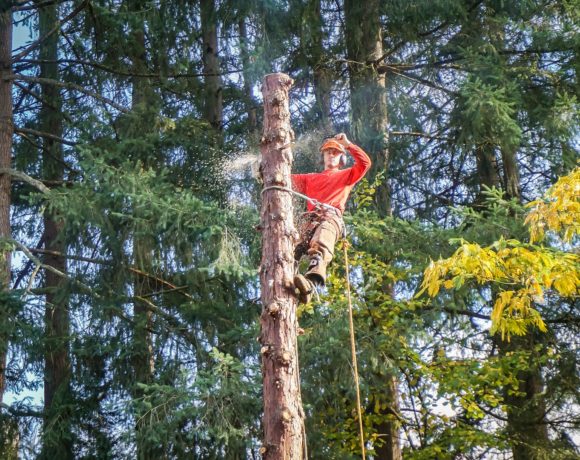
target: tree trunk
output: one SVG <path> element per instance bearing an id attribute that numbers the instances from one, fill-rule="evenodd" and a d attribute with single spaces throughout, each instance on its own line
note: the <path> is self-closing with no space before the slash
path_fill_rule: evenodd
<path id="1" fill-rule="evenodd" d="M 220 65 L 218 55 L 218 47 L 217 28 L 215 0 L 200 0 L 202 37 L 203 41 L 202 59 L 205 82 L 204 118 L 216 129 L 221 130 L 223 126 L 223 91 L 220 73 Z"/>
<path id="2" fill-rule="evenodd" d="M 11 52 L 12 46 L 12 9 L 2 4 L 0 8 L 0 168 L 10 168 L 14 128 L 13 123 L 12 82 L 10 78 L 12 74 Z M 18 448 L 18 426 L 8 415 L 0 412 L 0 450 L 3 454 L 3 458 L 10 460 L 16 460 Z M 10 214 L 11 194 L 11 177 L 7 174 L 0 174 L 0 238 L 11 238 Z M 0 304 L 0 404 L 3 403 L 3 397 L 6 390 L 6 383 L 5 379 L 6 371 L 9 334 L 7 321 L 12 313 Z M 11 269 L 11 251 L 4 249 L 0 254 L 0 289 L 3 296 L 10 293 Z"/>
<path id="3" fill-rule="evenodd" d="M 301 36 L 301 48 L 305 50 L 307 66 L 312 69 L 313 75 L 313 86 L 315 98 L 314 111 L 315 123 L 322 131 L 326 135 L 332 135 L 331 100 L 332 79 L 331 70 L 325 61 L 325 54 L 323 42 L 324 33 L 323 28 L 323 20 L 321 12 L 321 0 L 308 0 L 303 13 Z"/>
<path id="4" fill-rule="evenodd" d="M 12 143 L 14 130 L 12 108 L 12 68 L 11 58 L 12 38 L 12 7 L 0 6 L 0 168 L 11 168 Z M 0 238 L 11 238 L 10 214 L 11 194 L 11 177 L 7 174 L 0 174 Z M 5 294 L 10 288 L 11 252 L 4 249 L 0 256 L 0 288 Z M 6 357 L 8 346 L 8 336 L 4 333 L 0 333 L 0 403 L 2 403 L 6 387 L 5 376 Z M 6 318 L 3 314 L 0 321 L 4 322 Z M 6 327 L 1 327 L 0 331 L 5 331 Z"/>
<path id="5" fill-rule="evenodd" d="M 246 22 L 245 24 L 246 18 L 242 16 L 238 21 L 238 29 L 240 37 L 240 51 L 243 69 L 243 89 L 245 100 L 246 110 L 248 118 L 247 124 L 251 143 L 257 144 L 259 132 L 258 131 L 258 122 L 257 113 L 258 107 L 252 93 L 253 79 L 251 78 L 250 67 L 250 59 L 247 46 L 248 48 L 249 39 L 247 35 Z"/>
<path id="6" fill-rule="evenodd" d="M 304 415 L 301 401 L 298 365 L 296 299 L 290 289 L 294 271 L 294 238 L 295 234 L 291 194 L 271 188 L 263 196 L 261 215 L 261 225 L 263 233 L 263 248 L 260 272 L 262 312 L 260 341 L 261 345 L 263 381 L 264 413 L 263 419 L 264 437 L 262 451 L 264 459 L 302 459 L 305 447 L 304 426 Z M 263 84 L 264 114 L 264 129 L 261 148 L 262 158 L 261 166 L 265 187 L 280 186 L 291 187 L 290 175 L 292 159 L 290 144 L 294 137 L 290 124 L 288 92 L 293 82 L 287 75 L 279 73 L 266 76 Z"/>
<path id="7" fill-rule="evenodd" d="M 70 405 L 72 398 L 70 383 L 71 375 L 71 365 L 69 353 L 69 336 L 68 295 L 65 281 L 53 272 L 45 270 L 45 286 L 47 290 L 45 312 L 45 344 L 44 397 L 44 406 L 45 416 L 43 430 L 43 450 L 40 458 L 52 458 L 73 459 L 73 440 Z M 62 138 L 63 126 L 60 91 L 57 86 L 50 84 L 41 84 L 42 101 L 40 117 L 40 130 Z M 63 180 L 64 174 L 62 145 L 54 140 L 42 138 L 42 151 L 43 176 L 45 180 L 58 182 Z M 44 61 L 40 66 L 40 77 L 58 81 L 58 34 L 54 33 L 43 40 L 40 49 L 40 58 Z M 62 218 L 48 210 L 43 216 L 45 249 L 62 254 L 66 252 L 62 234 L 63 225 Z M 59 21 L 57 5 L 52 4 L 39 9 L 39 36 L 45 36 Z M 66 261 L 63 257 L 52 255 L 45 255 L 44 262 L 62 272 L 67 270 Z"/>
<path id="8" fill-rule="evenodd" d="M 388 119 L 386 85 L 386 75 L 377 71 L 377 67 L 383 55 L 382 36 L 378 0 L 359 2 L 355 0 L 344 0 L 347 51 L 349 62 L 349 67 L 353 137 L 369 154 L 373 160 L 371 178 L 383 170 L 385 174 L 384 182 L 376 189 L 375 202 L 378 212 L 384 216 L 391 215 L 391 205 L 390 190 L 387 182 L 389 173 L 388 130 Z M 402 460 L 399 438 L 400 426 L 398 421 L 392 420 L 392 411 L 398 413 L 399 395 L 396 377 L 391 375 L 385 383 L 386 398 L 390 401 L 391 410 L 383 415 L 383 422 L 376 428 L 386 442 L 375 450 L 377 459 L 386 460 Z M 385 289 L 391 291 L 394 287 L 387 285 Z"/>
<path id="9" fill-rule="evenodd" d="M 548 458 L 546 449 L 550 444 L 547 426 L 545 418 L 546 406 L 544 395 L 544 384 L 539 364 L 535 364 L 539 358 L 535 350 L 537 343 L 534 336 L 541 333 L 528 332 L 525 336 L 512 336 L 510 342 L 505 341 L 498 337 L 497 342 L 503 355 L 515 352 L 528 351 L 532 354 L 530 360 L 533 364 L 527 369 L 519 371 L 516 376 L 519 382 L 518 394 L 505 393 L 505 399 L 507 406 L 508 430 L 511 440 L 513 460 L 544 460 Z"/>
<path id="10" fill-rule="evenodd" d="M 379 0 L 371 0 L 364 2 L 356 0 L 345 0 L 344 6 L 346 30 L 345 28 L 350 82 L 353 139 L 367 151 L 373 160 L 371 178 L 381 171 L 385 171 L 385 180 L 377 189 L 375 199 L 378 211 L 384 215 L 390 215 L 390 192 L 387 180 L 389 164 L 388 140 L 388 121 L 386 83 L 386 74 L 377 72 L 377 66 L 383 55 L 382 36 L 379 9 Z"/>
<path id="11" fill-rule="evenodd" d="M 153 383 L 155 367 L 152 332 L 153 326 L 153 314 L 145 299 L 149 299 L 151 294 L 155 289 L 149 277 L 135 274 L 134 287 L 133 321 L 134 320 L 131 357 L 135 381 L 130 383 L 133 398 L 137 401 L 141 401 L 146 393 L 137 385 L 142 384 L 147 385 Z M 130 129 L 129 137 L 144 135 L 154 126 L 154 117 L 155 95 L 148 77 L 134 76 L 132 80 L 132 109 L 135 122 L 142 126 L 142 130 Z M 130 55 L 133 75 L 141 75 L 149 73 L 145 37 L 145 5 L 138 0 L 132 0 L 130 4 L 131 11 L 139 18 L 131 34 Z M 163 448 L 147 434 L 150 429 L 150 418 L 143 416 L 146 415 L 137 409 L 136 418 L 136 443 L 138 460 L 159 460 L 163 458 Z M 134 265 L 141 271 L 148 274 L 153 272 L 154 239 L 147 233 L 149 229 L 141 227 L 136 229 L 133 239 L 133 251 Z M 138 152 L 135 160 L 142 162 L 143 168 L 147 169 L 152 166 L 151 152 Z M 139 215 L 133 216 L 139 221 Z"/>
<path id="12" fill-rule="evenodd" d="M 521 196 L 521 192 L 520 181 L 515 149 L 504 147 L 502 150 L 503 174 L 504 182 L 504 189 L 508 198 L 513 198 L 520 202 Z"/>
<path id="13" fill-rule="evenodd" d="M 498 172 L 497 160 L 492 146 L 486 145 L 478 145 L 475 149 L 476 162 L 477 166 L 477 171 L 479 183 L 479 187 L 475 201 L 475 205 L 479 207 L 482 206 L 485 201 L 486 197 L 484 194 L 484 187 L 491 188 L 493 187 L 500 188 L 501 186 L 500 178 Z"/>

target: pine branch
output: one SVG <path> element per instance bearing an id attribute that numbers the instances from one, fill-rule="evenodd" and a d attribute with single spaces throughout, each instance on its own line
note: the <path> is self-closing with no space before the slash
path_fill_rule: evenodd
<path id="1" fill-rule="evenodd" d="M 33 77 L 20 74 L 14 74 L 8 78 L 15 80 L 25 81 L 42 84 L 52 85 L 64 88 L 76 90 L 84 94 L 111 106 L 119 111 L 123 113 L 129 113 L 128 109 L 118 104 L 112 100 L 76 84 L 49 79 L 47 78 Z"/>
<path id="2" fill-rule="evenodd" d="M 1 401 L 0 406 L 12 415 L 19 417 L 35 417 L 40 418 L 44 417 L 44 413 L 42 412 L 31 410 L 24 410 L 16 409 L 9 405 Z"/>
<path id="3" fill-rule="evenodd" d="M 457 97 L 458 93 L 450 90 L 444 87 L 438 85 L 420 77 L 415 75 L 411 75 L 404 72 L 395 70 L 392 66 L 384 65 L 380 68 L 381 71 L 386 72 L 390 72 L 394 74 L 422 84 L 422 85 L 430 87 L 441 91 L 449 95 Z"/>
<path id="4" fill-rule="evenodd" d="M 57 111 L 57 108 L 39 94 L 35 92 L 30 88 L 24 85 L 17 81 L 13 81 L 14 85 L 20 88 L 22 92 L 28 94 L 38 101 L 42 103 L 42 104 L 51 108 L 55 111 Z M 58 110 L 60 116 L 61 114 L 65 120 L 72 124 L 74 123 L 70 116 L 61 110 Z"/>
<path id="5" fill-rule="evenodd" d="M 430 139 L 435 139 L 447 141 L 451 141 L 454 139 L 447 137 L 442 136 L 430 135 L 425 133 L 417 132 L 390 131 L 389 135 L 400 136 L 409 136 L 420 137 Z"/>
<path id="6" fill-rule="evenodd" d="M 95 264 L 112 266 L 114 263 L 108 260 L 75 255 L 65 254 L 58 251 L 36 248 L 32 248 L 28 247 L 27 249 L 32 253 L 45 254 L 65 258 L 70 260 L 81 261 Z M 154 294 L 161 294 L 169 292 L 179 292 L 187 298 L 193 301 L 193 297 L 182 290 L 187 288 L 187 286 L 177 286 L 170 282 L 155 275 L 145 272 L 134 267 L 128 267 L 128 270 L 141 276 L 146 277 L 168 287 L 169 290 L 159 292 Z"/>
<path id="7" fill-rule="evenodd" d="M 23 172 L 14 169 L 8 168 L 0 168 L 0 174 L 6 174 L 11 176 L 21 181 L 29 184 L 36 188 L 43 193 L 47 194 L 50 193 L 50 189 L 47 187 L 40 181 L 31 177 Z"/>
<path id="8" fill-rule="evenodd" d="M 84 0 L 68 15 L 60 21 L 48 32 L 45 35 L 29 45 L 29 46 L 16 55 L 12 57 L 12 62 L 16 62 L 28 54 L 39 46 L 49 37 L 60 30 L 63 24 L 64 24 L 71 20 L 79 14 L 88 2 L 88 0 Z"/>
<path id="9" fill-rule="evenodd" d="M 215 76 L 222 76 L 239 73 L 243 71 L 239 69 L 235 69 L 227 71 L 223 71 L 216 73 L 206 73 L 202 72 L 194 73 L 163 74 L 159 73 L 138 73 L 126 70 L 120 70 L 109 67 L 94 61 L 90 61 L 79 59 L 65 59 L 51 60 L 27 59 L 19 61 L 19 62 L 31 64 L 43 64 L 48 63 L 69 64 L 87 66 L 99 69 L 112 74 L 121 76 L 162 79 L 172 79 L 189 78 Z M 30 68 L 31 66 L 16 67 L 16 72 Z"/>
<path id="10" fill-rule="evenodd" d="M 28 134 L 49 139 L 54 140 L 63 144 L 71 146 L 79 145 L 75 142 L 66 140 L 58 136 L 52 134 L 31 129 L 27 128 L 14 128 L 14 132 L 21 134 L 21 133 Z"/>
<path id="11" fill-rule="evenodd" d="M 23 0 L 19 2 L 22 6 L 13 6 L 13 12 L 18 12 L 36 10 L 43 8 L 47 6 L 56 5 L 64 4 L 66 0 L 48 0 L 41 2 L 35 3 L 31 5 L 24 5 L 28 0 Z"/>
<path id="12" fill-rule="evenodd" d="M 7 238 L 6 241 L 13 244 L 18 248 L 37 266 L 53 273 L 81 287 L 96 298 L 102 298 L 102 296 L 95 292 L 88 286 L 80 281 L 76 280 L 69 275 L 51 266 L 52 265 L 45 264 L 39 259 L 33 255 L 31 251 L 24 245 L 15 239 Z"/>
<path id="13" fill-rule="evenodd" d="M 149 309 L 155 314 L 162 318 L 175 332 L 179 334 L 186 339 L 190 343 L 195 346 L 198 346 L 198 341 L 197 337 L 189 332 L 189 328 L 185 325 L 181 324 L 179 320 L 174 316 L 165 312 L 159 307 L 149 300 L 142 296 L 135 296 L 135 299 L 142 302 L 146 304 Z M 154 330 L 149 332 L 155 332 Z"/>

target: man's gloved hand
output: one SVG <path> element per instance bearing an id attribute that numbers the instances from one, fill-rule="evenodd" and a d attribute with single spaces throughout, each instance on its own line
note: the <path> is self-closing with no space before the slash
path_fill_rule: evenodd
<path id="1" fill-rule="evenodd" d="M 348 139 L 345 133 L 339 133 L 334 137 L 339 143 L 345 147 L 349 146 L 351 143 Z"/>

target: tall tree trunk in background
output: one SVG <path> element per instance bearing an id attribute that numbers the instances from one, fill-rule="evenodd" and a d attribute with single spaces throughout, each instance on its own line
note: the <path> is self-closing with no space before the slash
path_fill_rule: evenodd
<path id="1" fill-rule="evenodd" d="M 478 194 L 475 201 L 476 205 L 481 206 L 485 201 L 485 188 L 501 188 L 501 184 L 500 177 L 498 173 L 498 166 L 495 154 L 494 147 L 486 144 L 482 145 L 478 145 L 475 149 L 476 163 L 478 179 L 479 183 Z"/>
<path id="2" fill-rule="evenodd" d="M 12 9 L 4 4 L 0 6 L 0 168 L 11 168 L 12 145 L 14 129 L 13 122 L 12 82 L 10 78 L 12 74 L 11 52 L 12 46 Z M 16 460 L 18 448 L 18 425 L 0 412 L 0 451 L 7 460 Z M 4 402 L 3 397 L 6 390 L 6 370 L 9 339 L 7 320 L 12 312 L 6 307 L 6 303 L 0 303 L 0 404 Z M 11 177 L 7 174 L 0 174 L 0 238 L 11 238 L 10 212 L 11 196 Z M 3 249 L 0 255 L 0 290 L 3 296 L 10 294 L 11 270 L 11 251 Z"/>
<path id="3" fill-rule="evenodd" d="M 10 78 L 12 74 L 11 52 L 12 44 L 12 7 L 0 6 L 0 168 L 11 168 L 12 143 L 14 128 L 13 123 L 12 82 Z M 11 194 L 11 179 L 9 174 L 0 174 L 0 238 L 11 238 L 10 214 Z M 0 256 L 0 288 L 5 293 L 10 290 L 11 255 L 10 251 L 3 250 Z M 8 346 L 8 337 L 0 332 L 0 403 L 2 403 L 6 387 L 5 376 L 6 357 Z M 5 321 L 5 316 L 1 315 L 0 321 Z M 2 331 L 6 330 L 2 326 Z"/>
<path id="4" fill-rule="evenodd" d="M 267 460 L 303 459 L 305 445 L 303 412 L 300 391 L 297 342 L 296 298 L 289 289 L 294 271 L 294 227 L 291 195 L 283 191 L 271 189 L 264 193 L 261 212 L 262 242 L 262 256 L 260 272 L 262 312 L 260 337 L 262 360 L 264 409 L 263 424 L 264 429 L 263 458 Z M 263 82 L 264 116 L 264 128 L 262 142 L 262 172 L 265 187 L 277 186 L 290 187 L 290 177 L 292 158 L 290 144 L 294 137 L 290 124 L 288 92 L 293 82 L 286 74 L 268 74 Z"/>
<path id="5" fill-rule="evenodd" d="M 512 336 L 510 341 L 503 340 L 499 337 L 495 339 L 501 354 L 505 355 L 516 352 L 530 352 L 532 357 L 529 361 L 533 364 L 527 369 L 518 371 L 516 376 L 519 382 L 518 394 L 512 394 L 506 390 L 504 395 L 507 406 L 508 430 L 511 440 L 514 460 L 540 460 L 546 458 L 545 453 L 537 448 L 550 445 L 547 428 L 544 418 L 546 409 L 543 380 L 540 366 L 537 363 L 536 348 L 543 336 L 532 331 L 523 336 Z M 480 189 L 476 204 L 482 205 L 485 198 L 482 194 L 483 186 L 501 188 L 501 182 L 493 146 L 486 145 L 476 147 L 475 152 Z M 518 167 L 515 158 L 515 150 L 502 149 L 504 186 L 508 198 L 520 199 L 520 185 Z"/>
<path id="6" fill-rule="evenodd" d="M 521 198 L 521 192 L 519 170 L 517 164 L 516 153 L 515 149 L 508 147 L 504 147 L 502 150 L 503 176 L 504 184 L 504 189 L 508 198 L 516 199 L 519 202 Z"/>
<path id="7" fill-rule="evenodd" d="M 373 178 L 379 171 L 385 171 L 385 181 L 378 188 L 376 194 L 376 202 L 379 213 L 389 215 L 391 211 L 389 186 L 387 181 L 389 164 L 388 140 L 388 121 L 386 83 L 386 74 L 377 72 L 377 67 L 383 55 L 382 36 L 379 9 L 379 0 L 371 0 L 364 2 L 356 0 L 345 0 L 344 6 L 345 16 L 345 30 L 350 81 L 353 140 L 367 151 L 373 160 L 371 174 Z"/>
<path id="8" fill-rule="evenodd" d="M 200 14 L 203 45 L 202 55 L 205 84 L 204 93 L 204 118 L 216 129 L 221 130 L 223 126 L 223 90 L 220 73 L 221 70 L 218 55 L 218 49 L 217 26 L 215 0 L 200 0 L 201 16 Z"/>
<path id="9" fill-rule="evenodd" d="M 387 93 L 385 74 L 377 72 L 377 66 L 383 55 L 382 36 L 378 0 L 363 2 L 355 0 L 345 0 L 344 8 L 345 12 L 346 38 L 350 80 L 353 141 L 359 144 L 371 155 L 373 162 L 372 177 L 381 171 L 385 171 L 385 181 L 377 188 L 375 200 L 378 212 L 384 216 L 391 215 L 391 201 L 388 183 L 389 170 Z M 385 443 L 375 448 L 376 458 L 383 460 L 400 460 L 402 456 L 399 439 L 400 423 L 392 413 L 398 413 L 399 401 L 399 391 L 396 377 L 392 374 L 384 386 L 385 396 L 391 406 L 383 415 L 383 421 L 376 427 Z M 388 285 L 384 288 L 392 293 L 393 285 Z M 377 379 L 385 377 L 377 375 Z"/>
<path id="10" fill-rule="evenodd" d="M 325 135 L 332 135 L 331 104 L 332 76 L 331 70 L 325 61 L 325 53 L 323 41 L 324 34 L 320 0 L 309 0 L 304 8 L 303 13 L 301 36 L 301 40 L 302 48 L 305 49 L 307 65 L 313 71 L 313 81 L 315 100 L 314 110 L 317 124 Z"/>
<path id="11" fill-rule="evenodd" d="M 530 352 L 530 365 L 524 370 L 518 371 L 516 375 L 519 382 L 518 394 L 506 390 L 504 396 L 506 403 L 508 424 L 507 429 L 510 436 L 514 460 L 540 460 L 548 457 L 541 448 L 551 445 L 545 420 L 546 407 L 543 381 L 537 346 L 546 339 L 545 335 L 533 330 L 522 336 L 514 336 L 508 341 L 498 337 L 494 339 L 502 355 L 525 352 Z M 479 194 L 476 198 L 476 204 L 484 205 L 483 186 L 502 188 L 500 173 L 503 178 L 503 189 L 508 198 L 521 199 L 520 179 L 515 147 L 508 145 L 497 146 L 484 143 L 475 147 L 475 153 L 479 186 Z M 502 158 L 502 170 L 499 169 L 495 153 L 499 148 Z M 495 43 L 495 47 L 502 48 L 502 43 Z M 505 235 L 508 239 L 514 235 Z"/>
<path id="12" fill-rule="evenodd" d="M 519 385 L 517 395 L 506 390 L 504 397 L 507 404 L 508 431 L 514 460 L 543 460 L 548 458 L 546 449 L 550 446 L 550 441 L 545 417 L 546 411 L 546 405 L 544 393 L 544 383 L 539 362 L 540 355 L 535 347 L 545 339 L 544 333 L 531 331 L 524 336 L 512 336 L 509 342 L 498 337 L 497 341 L 501 354 L 505 355 L 515 352 L 525 351 L 530 353 L 530 365 L 527 369 L 519 371 L 517 375 Z"/>
<path id="13" fill-rule="evenodd" d="M 246 21 L 246 17 L 242 15 L 238 20 L 238 30 L 240 38 L 240 53 L 242 61 L 243 85 L 243 90 L 248 120 L 247 124 L 249 133 L 250 142 L 256 145 L 259 139 L 258 120 L 257 114 L 258 106 L 253 96 L 252 88 L 254 82 L 251 76 L 250 68 L 251 68 L 250 58 L 248 48 L 249 38 L 247 34 Z"/>
<path id="14" fill-rule="evenodd" d="M 131 60 L 132 73 L 137 76 L 132 77 L 132 119 L 141 129 L 130 128 L 129 137 L 145 136 L 154 124 L 154 112 L 155 100 L 151 83 L 147 77 L 138 76 L 149 73 L 145 39 L 145 5 L 138 0 L 131 0 L 130 9 L 136 18 L 131 35 L 128 54 Z M 132 387 L 132 397 L 139 403 L 146 394 L 139 385 L 147 385 L 153 382 L 155 368 L 152 332 L 153 324 L 153 314 L 147 302 L 154 287 L 149 276 L 135 274 L 134 287 L 135 300 L 133 306 L 133 316 L 132 361 L 135 381 L 130 383 Z M 150 428 L 150 419 L 138 409 L 136 416 L 137 460 L 159 460 L 163 458 L 162 449 L 156 440 L 151 441 L 151 437 L 147 433 Z M 154 240 L 148 233 L 149 228 L 140 228 L 138 223 L 133 239 L 133 256 L 135 268 L 148 275 L 153 272 L 153 260 Z M 152 152 L 136 152 L 135 161 L 141 161 L 144 169 L 152 167 Z"/>
<path id="15" fill-rule="evenodd" d="M 68 306 L 68 291 L 65 280 L 47 269 L 45 275 L 45 286 L 47 290 L 45 312 L 45 359 L 44 382 L 44 403 L 45 417 L 43 431 L 43 447 L 41 458 L 60 458 L 64 460 L 73 458 L 72 412 L 70 406 L 72 398 L 71 389 L 71 366 L 69 350 L 70 330 Z M 59 88 L 51 84 L 41 84 L 41 92 L 43 100 L 39 118 L 40 130 L 61 138 L 63 131 L 62 102 Z M 62 181 L 64 176 L 62 144 L 51 139 L 43 138 L 42 151 L 43 179 L 51 181 Z M 52 33 L 40 45 L 40 74 L 42 78 L 58 81 L 58 33 Z M 63 223 L 59 216 L 47 210 L 43 216 L 45 249 L 63 254 L 67 251 L 62 233 Z M 39 36 L 43 37 L 58 24 L 59 19 L 57 5 L 52 4 L 39 8 Z M 66 259 L 56 255 L 45 255 L 44 263 L 65 273 L 67 269 Z"/>
<path id="16" fill-rule="evenodd" d="M 531 329 L 525 336 L 512 336 L 509 342 L 498 337 L 496 340 L 501 354 L 506 355 L 516 352 L 530 352 L 529 367 L 516 373 L 519 384 L 518 393 L 514 394 L 508 391 L 504 395 L 507 405 L 508 431 L 510 435 L 513 455 L 514 460 L 543 460 L 547 458 L 547 451 L 541 449 L 550 447 L 550 441 L 545 417 L 546 411 L 545 389 L 541 366 L 539 359 L 541 354 L 536 348 L 547 340 L 546 334 Z M 520 181 L 515 149 L 505 146 L 502 149 L 504 189 L 508 198 L 520 200 Z"/>

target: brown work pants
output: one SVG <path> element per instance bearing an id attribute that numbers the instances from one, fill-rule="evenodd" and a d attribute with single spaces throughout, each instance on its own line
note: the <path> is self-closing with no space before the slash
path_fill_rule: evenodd
<path id="1" fill-rule="evenodd" d="M 344 228 L 344 224 L 342 218 L 338 213 L 331 210 L 319 210 L 306 213 L 301 216 L 301 222 L 299 227 L 300 239 L 295 249 L 295 259 L 299 262 L 304 255 L 307 255 L 309 259 L 309 266 L 305 276 L 315 284 L 324 285 L 326 278 L 327 267 L 333 257 L 335 244 L 342 235 Z"/>

